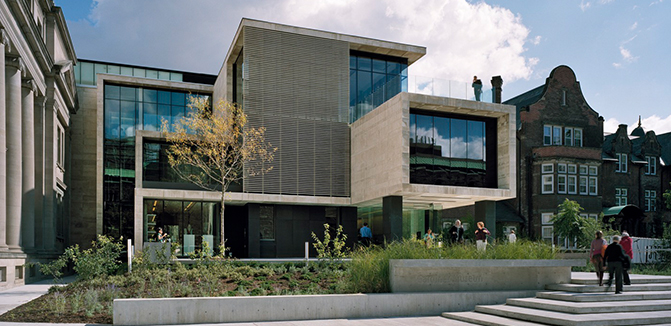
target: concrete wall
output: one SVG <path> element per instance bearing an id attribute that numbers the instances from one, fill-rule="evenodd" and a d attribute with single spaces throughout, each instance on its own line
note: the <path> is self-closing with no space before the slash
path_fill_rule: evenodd
<path id="1" fill-rule="evenodd" d="M 317 319 L 360 318 L 372 318 L 439 315 L 444 312 L 468 311 L 474 309 L 475 305 L 498 304 L 504 303 L 507 298 L 529 297 L 535 295 L 535 291 L 508 291 L 494 292 L 481 292 L 376 294 L 318 295 L 290 296 L 191 298 L 143 299 L 115 299 L 113 306 L 113 320 L 115 325 L 195 324 L 201 323 L 250 322 Z"/>
<path id="2" fill-rule="evenodd" d="M 430 292 L 453 291 L 501 291 L 524 290 L 542 290 L 549 284 L 569 283 L 571 278 L 571 266 L 585 266 L 585 259 L 569 260 L 461 260 L 446 259 L 442 260 L 430 259 L 416 259 L 412 260 L 390 260 L 390 283 L 392 292 Z"/>

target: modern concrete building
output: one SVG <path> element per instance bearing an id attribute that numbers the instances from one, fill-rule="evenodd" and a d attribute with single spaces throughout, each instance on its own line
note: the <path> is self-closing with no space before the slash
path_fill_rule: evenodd
<path id="1" fill-rule="evenodd" d="M 68 229 L 71 167 L 69 163 L 70 116 L 77 111 L 77 96 L 73 71 L 76 57 L 63 15 L 59 7 L 55 7 L 52 1 L 42 0 L 9 0 L 0 2 L 0 119 L 0 290 L 22 284 L 35 275 L 35 267 L 27 268 L 26 263 L 53 259 L 69 242 Z"/>
<path id="2" fill-rule="evenodd" d="M 97 233 L 130 237 L 137 248 L 155 239 L 155 229 L 161 225 L 179 246 L 181 256 L 202 247 L 202 241 L 220 242 L 219 193 L 199 189 L 176 178 L 166 162 L 165 141 L 157 130 L 162 118 L 178 119 L 187 112 L 189 96 L 206 96 L 215 103 L 222 99 L 242 105 L 251 127 L 266 127 L 267 140 L 277 147 L 272 172 L 247 179 L 239 186 L 227 191 L 225 226 L 227 243 L 236 257 L 303 257 L 306 242 L 311 241 L 310 233 L 323 234 L 323 224 L 342 225 L 351 245 L 356 240 L 358 227 L 368 221 L 378 242 L 410 236 L 443 226 L 438 213 L 441 209 L 476 204 L 480 219 L 495 223 L 495 201 L 514 197 L 516 189 L 515 107 L 506 105 L 407 93 L 407 67 L 422 57 L 427 49 L 423 47 L 247 19 L 242 20 L 217 76 L 81 60 L 75 72 L 81 109 L 73 118 L 73 165 L 79 173 L 71 178 L 76 194 L 72 200 L 72 242 L 87 242 Z"/>

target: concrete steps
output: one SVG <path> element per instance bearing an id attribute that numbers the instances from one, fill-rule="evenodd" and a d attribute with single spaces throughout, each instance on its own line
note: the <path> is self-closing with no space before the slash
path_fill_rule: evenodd
<path id="1" fill-rule="evenodd" d="M 671 277 L 663 276 L 631 275 L 632 285 L 624 287 L 624 294 L 614 294 L 615 287 L 598 286 L 594 273 L 573 273 L 571 283 L 546 286 L 548 291 L 538 292 L 535 298 L 522 298 L 508 299 L 505 305 L 477 305 L 474 312 L 443 313 L 442 317 L 480 325 L 507 325 L 511 326 L 552 325 L 582 326 L 617 325 L 671 325 Z"/>

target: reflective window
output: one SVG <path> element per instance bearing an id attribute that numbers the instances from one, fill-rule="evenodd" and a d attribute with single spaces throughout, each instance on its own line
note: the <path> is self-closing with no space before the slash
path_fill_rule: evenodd
<path id="1" fill-rule="evenodd" d="M 488 179 L 487 175 L 496 172 L 488 171 L 486 155 L 487 149 L 486 122 L 441 116 L 435 116 L 411 113 L 409 134 L 410 146 L 410 179 L 412 183 L 465 186 L 480 187 L 496 187 L 495 181 Z"/>
<path id="2" fill-rule="evenodd" d="M 75 82 L 79 85 L 87 85 L 96 86 L 97 73 L 103 73 L 136 77 L 177 81 L 183 81 L 183 74 L 174 72 L 160 71 L 149 69 L 139 68 L 110 64 L 79 61 L 75 67 Z"/>
<path id="3" fill-rule="evenodd" d="M 350 122 L 353 122 L 383 103 L 403 90 L 407 89 L 407 59 L 394 57 L 382 56 L 360 52 L 353 52 L 350 57 Z"/>

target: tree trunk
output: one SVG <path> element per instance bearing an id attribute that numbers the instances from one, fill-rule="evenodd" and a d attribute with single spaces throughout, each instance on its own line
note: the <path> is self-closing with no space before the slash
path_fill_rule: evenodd
<path id="1" fill-rule="evenodd" d="M 224 190 L 222 190 L 221 197 L 221 202 L 220 223 L 220 237 L 221 235 L 220 245 L 222 249 L 224 252 L 221 252 L 222 256 L 225 256 L 225 242 L 226 242 L 225 237 L 225 225 L 224 221 L 225 205 L 225 194 Z"/>

